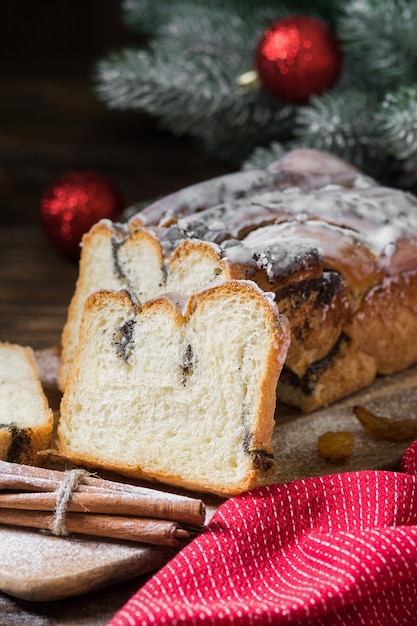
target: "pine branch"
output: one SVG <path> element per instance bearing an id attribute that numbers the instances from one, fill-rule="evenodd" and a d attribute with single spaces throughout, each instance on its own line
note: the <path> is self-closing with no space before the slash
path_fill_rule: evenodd
<path id="1" fill-rule="evenodd" d="M 292 147 L 310 147 L 329 151 L 353 163 L 372 176 L 395 182 L 391 176 L 403 181 L 416 180 L 417 172 L 412 160 L 417 158 L 417 46 L 414 33 L 417 22 L 417 3 L 412 0 L 314 0 L 227 0 L 122 0 L 123 19 L 130 28 L 149 37 L 147 50 L 124 50 L 105 59 L 97 66 L 96 93 L 111 108 L 140 110 L 159 120 L 161 127 L 177 135 L 186 135 L 197 140 L 207 152 L 237 164 L 267 164 Z M 320 17 L 338 36 L 344 56 L 343 72 L 336 88 L 311 100 L 310 105 L 297 107 L 279 101 L 262 90 L 241 89 L 237 87 L 237 78 L 253 67 L 256 46 L 267 25 L 285 16 L 294 14 Z"/>
<path id="2" fill-rule="evenodd" d="M 239 16 L 255 29 L 257 24 L 262 23 L 265 27 L 270 23 L 284 16 L 299 13 L 321 16 L 325 19 L 334 20 L 339 9 L 343 4 L 343 0 L 316 0 L 312 8 L 310 0 L 299 0 L 296 8 L 291 0 L 284 2 L 277 2 L 277 0 L 265 0 L 261 2 L 257 0 L 215 0 L 166 0 L 122 0 L 122 18 L 126 26 L 139 33 L 159 37 L 166 25 L 186 16 L 195 16 L 212 12 L 222 11 L 226 20 L 233 15 Z"/>
<path id="3" fill-rule="evenodd" d="M 405 86 L 401 87 L 394 93 L 388 93 L 385 97 L 380 109 L 378 116 L 379 125 L 381 137 L 385 144 L 388 153 L 397 159 L 401 160 L 417 158 L 417 84 L 409 87 Z"/>
<path id="4" fill-rule="evenodd" d="M 170 21 L 175 10 L 174 2 L 167 0 L 135 0 L 122 0 L 122 20 L 127 27 L 140 34 L 149 35 L 157 35 L 159 30 L 165 23 Z"/>
<path id="5" fill-rule="evenodd" d="M 223 10 L 210 10 L 209 14 L 200 14 L 197 21 L 195 14 L 177 18 L 174 24 L 166 24 L 164 36 L 152 42 L 149 51 L 126 50 L 113 55 L 98 65 L 96 79 L 98 96 L 112 108 L 141 110 L 157 118 L 163 128 L 177 135 L 188 134 L 202 143 L 209 152 L 216 153 L 219 158 L 225 158 L 240 162 L 257 145 L 269 143 L 276 133 L 287 135 L 294 122 L 294 108 L 282 104 L 261 90 L 243 90 L 238 88 L 237 81 L 238 77 L 253 66 L 253 48 L 260 33 L 238 15 L 234 14 L 225 22 Z"/>
<path id="6" fill-rule="evenodd" d="M 237 16 L 255 28 L 257 23 L 262 22 L 266 25 L 270 22 L 279 18 L 290 11 L 291 4 L 279 3 L 273 0 L 260 3 L 256 0 L 230 0 L 226 3 L 222 0 L 210 0 L 210 5 L 204 0 L 123 0 L 122 7 L 123 20 L 126 25 L 138 33 L 156 36 L 161 36 L 169 24 L 175 24 L 177 20 L 188 18 L 192 21 L 197 21 L 202 16 L 221 12 L 223 16 L 223 22 L 227 22 L 233 16 Z"/>
<path id="7" fill-rule="evenodd" d="M 215 0 L 187 0 L 122 0 L 122 18 L 126 26 L 141 34 L 160 36 L 168 25 L 186 16 L 197 19 L 198 15 L 207 14 L 211 12 L 222 11 L 226 21 L 233 15 L 239 15 L 255 32 L 260 24 L 265 28 L 268 24 L 286 15 L 299 14 L 307 14 L 316 16 L 328 21 L 334 21 L 344 3 L 344 0 L 316 0 L 313 7 L 310 0 L 298 0 L 296 9 L 292 0 L 281 2 L 274 0 L 265 0 L 261 2 L 257 0 Z"/>
<path id="8" fill-rule="evenodd" d="M 357 75 L 359 80 L 358 84 L 365 84 L 381 93 L 404 82 L 409 83 L 417 79 L 417 49 L 415 37 L 415 27 L 417 23 L 417 4 L 408 0 L 352 0 L 345 5 L 343 13 L 338 21 L 338 35 L 342 43 L 344 51 L 353 70 Z"/>
<path id="9" fill-rule="evenodd" d="M 295 122 L 295 107 L 288 105 L 278 106 L 272 97 L 262 90 L 257 90 L 242 94 L 237 100 L 236 95 L 231 95 L 229 101 L 224 101 L 222 105 L 195 133 L 205 150 L 219 158 L 227 160 L 239 165 L 251 154 L 255 146 L 262 147 L 268 146 L 274 138 L 279 137 L 284 141 L 291 138 Z"/>
<path id="10" fill-rule="evenodd" d="M 204 113 L 203 105 L 209 107 L 205 114 L 207 117 L 224 95 L 227 97 L 238 76 L 252 66 L 252 58 L 246 47 L 241 42 L 247 39 L 247 26 L 237 15 L 230 16 L 232 24 L 225 22 L 223 12 L 212 11 L 207 15 L 197 15 L 195 10 L 192 15 L 178 17 L 175 23 L 166 25 L 163 37 L 156 38 L 151 42 L 149 51 L 126 50 L 112 55 L 105 61 L 100 63 L 97 68 L 98 92 L 111 107 L 150 110 L 151 105 L 156 116 L 181 115 L 188 117 L 188 101 L 191 108 L 199 109 L 198 122 Z M 169 111 L 167 100 L 172 101 L 173 105 Z M 126 81 L 127 87 L 123 90 L 122 85 Z M 150 103 L 151 93 L 154 97 Z M 180 109 L 177 113 L 174 108 Z"/>
<path id="11" fill-rule="evenodd" d="M 386 156 L 378 131 L 378 122 L 376 118 L 377 102 L 375 95 L 353 90 L 333 90 L 318 98 L 314 98 L 310 105 L 299 109 L 295 134 L 300 144 L 306 146 L 331 152 L 345 159 L 371 175 L 378 175 Z"/>

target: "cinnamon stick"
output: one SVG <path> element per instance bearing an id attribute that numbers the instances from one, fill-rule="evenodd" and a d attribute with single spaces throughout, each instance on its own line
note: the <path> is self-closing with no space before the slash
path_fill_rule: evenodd
<path id="1" fill-rule="evenodd" d="M 84 515 L 76 513 L 68 513 L 65 518 L 66 528 L 69 533 L 84 534 L 89 535 L 170 547 L 182 547 L 194 534 L 171 521 L 148 519 L 140 519 L 127 517 L 107 515 Z M 0 509 L 0 523 L 8 525 L 41 529 L 47 531 L 51 529 L 51 516 L 45 513 L 34 511 L 7 509 Z"/>
<path id="2" fill-rule="evenodd" d="M 87 476 L 82 476 L 74 493 L 98 493 L 102 495 L 103 502 L 111 493 L 121 495 L 127 504 L 127 495 L 130 494 L 132 498 L 131 503 L 141 513 L 132 513 L 146 517 L 167 520 L 173 520 L 197 527 L 203 527 L 205 519 L 205 504 L 199 499 L 190 497 L 108 480 Z M 0 461 L 0 489 L 45 492 L 52 492 L 58 489 L 65 477 L 65 472 Z"/>
<path id="3" fill-rule="evenodd" d="M 84 513 L 98 513 L 102 514 L 145 517 L 149 517 L 150 508 L 148 502 L 129 493 L 119 493 L 101 490 L 96 492 L 74 492 L 65 507 L 68 511 Z M 54 511 L 56 506 L 56 495 L 52 492 L 45 493 L 14 493 L 0 494 L 0 509 L 16 509 L 42 511 Z M 167 517 L 162 516 L 165 507 L 161 507 L 157 512 L 160 516 L 154 518 L 187 523 L 189 516 L 184 520 L 169 516 L 172 512 L 171 508 L 166 509 Z"/>

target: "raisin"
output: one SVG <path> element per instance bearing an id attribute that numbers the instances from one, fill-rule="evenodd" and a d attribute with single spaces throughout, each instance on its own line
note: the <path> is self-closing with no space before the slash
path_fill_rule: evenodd
<path id="1" fill-rule="evenodd" d="M 350 459 L 353 451 L 354 443 L 354 437 L 352 433 L 345 431 L 334 432 L 329 430 L 318 438 L 318 449 L 320 454 L 328 461 L 334 464 L 346 464 Z"/>
<path id="2" fill-rule="evenodd" d="M 395 419 L 374 414 L 368 409 L 359 405 L 353 406 L 353 413 L 359 421 L 366 432 L 376 438 L 392 441 L 400 442 L 417 438 L 417 419 Z"/>

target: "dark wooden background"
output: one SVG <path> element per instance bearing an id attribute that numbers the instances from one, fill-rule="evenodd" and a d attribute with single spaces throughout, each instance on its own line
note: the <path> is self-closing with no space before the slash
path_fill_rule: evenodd
<path id="1" fill-rule="evenodd" d="M 0 175 L 1 225 L 37 222 L 39 200 L 47 184 L 63 173 L 73 170 L 93 170 L 113 180 L 121 189 L 128 204 L 171 191 L 181 186 L 230 170 L 230 166 L 206 157 L 186 139 L 176 139 L 157 130 L 155 121 L 137 112 L 110 111 L 96 98 L 93 88 L 93 76 L 96 63 L 110 51 L 129 45 L 140 45 L 144 42 L 122 24 L 119 0 L 3 0 L 0 4 Z"/>
<path id="2" fill-rule="evenodd" d="M 121 190 L 127 206 L 232 170 L 230 166 L 207 157 L 186 138 L 178 139 L 159 131 L 154 120 L 135 112 L 109 111 L 94 95 L 92 77 L 95 63 L 112 49 L 141 42 L 121 24 L 118 0 L 1 0 L 0 5 L 0 341 L 10 341 L 40 349 L 58 344 L 78 272 L 77 263 L 66 258 L 45 239 L 39 224 L 40 200 L 47 186 L 59 176 L 70 171 L 92 170 L 112 180 Z M 111 617 L 144 581 L 139 579 L 81 597 L 52 603 L 24 602 L 0 593 L 0 625 L 34 626 L 95 625 L 106 624 Z"/>

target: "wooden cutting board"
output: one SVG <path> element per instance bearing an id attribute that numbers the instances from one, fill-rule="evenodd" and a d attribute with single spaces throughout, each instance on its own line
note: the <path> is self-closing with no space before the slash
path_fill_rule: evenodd
<path id="1" fill-rule="evenodd" d="M 375 439 L 365 433 L 353 414 L 352 407 L 360 403 L 375 413 L 395 418 L 417 418 L 417 366 L 394 376 L 378 379 L 371 387 L 325 409 L 306 415 L 284 406 L 277 407 L 277 423 L 273 437 L 278 467 L 274 482 L 283 482 L 342 471 L 356 471 L 368 469 L 397 469 L 402 455 L 411 442 L 407 441 L 397 443 Z M 0 590 L 18 598 L 35 601 L 55 600 L 80 594 L 159 569 L 176 553 L 170 549 L 122 542 L 73 537 L 59 538 L 29 530 L 0 526 Z M 330 465 L 317 451 L 317 439 L 325 431 L 348 430 L 354 434 L 355 442 L 353 453 L 349 462 L 342 466 Z M 58 356 L 55 350 L 36 353 L 44 386 L 53 408 L 58 406 L 59 396 L 54 383 Z M 219 499 L 203 497 L 207 504 L 207 522 L 221 501 Z"/>
<path id="2" fill-rule="evenodd" d="M 147 547 L 143 545 L 73 537 L 63 538 L 23 529 L 0 526 L 0 588 L 3 592 L 22 599 L 34 601 L 51 601 L 81 594 L 158 569 L 172 557 L 174 552 L 162 547 Z"/>

